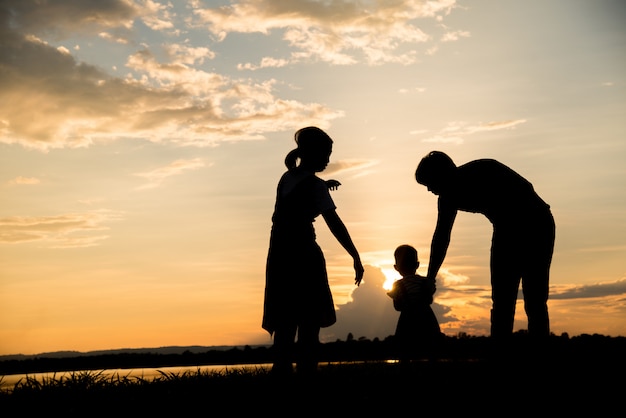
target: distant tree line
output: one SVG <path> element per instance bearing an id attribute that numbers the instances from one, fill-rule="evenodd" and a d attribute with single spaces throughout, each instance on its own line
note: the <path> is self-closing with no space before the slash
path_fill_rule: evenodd
<path id="1" fill-rule="evenodd" d="M 540 342 L 532 340 L 523 329 L 515 333 L 511 339 L 503 341 L 496 341 L 484 336 L 476 337 L 461 333 L 456 336 L 446 336 L 434 352 L 429 355 L 430 360 L 463 361 L 479 361 L 505 356 L 523 359 L 532 356 L 547 360 L 570 361 L 585 361 L 591 359 L 601 360 L 609 362 L 619 361 L 623 364 L 626 351 L 626 337 L 609 337 L 597 334 L 592 335 L 584 334 L 570 338 L 567 332 L 559 336 L 554 335 Z M 13 359 L 0 361 L 0 375 L 71 371 L 115 369 L 132 369 L 185 366 L 265 364 L 272 362 L 272 346 L 247 346 L 225 349 L 211 349 L 204 352 L 196 352 L 186 351 L 180 354 L 149 352 L 128 352 L 67 357 L 62 358 L 45 356 L 22 359 Z M 344 341 L 340 340 L 320 344 L 320 362 L 349 362 L 386 361 L 396 359 L 397 348 L 393 336 L 382 339 L 355 338 L 350 333 Z M 416 359 L 424 358 L 421 353 L 416 353 Z"/>

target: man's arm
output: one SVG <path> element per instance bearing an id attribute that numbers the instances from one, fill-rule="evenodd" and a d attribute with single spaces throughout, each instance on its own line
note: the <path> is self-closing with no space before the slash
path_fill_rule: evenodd
<path id="1" fill-rule="evenodd" d="M 458 211 L 454 208 L 448 208 L 441 204 L 441 200 L 438 201 L 438 217 L 436 226 L 431 243 L 431 249 L 427 277 L 430 279 L 435 280 L 438 272 L 445 258 L 450 241 L 451 231 Z"/>

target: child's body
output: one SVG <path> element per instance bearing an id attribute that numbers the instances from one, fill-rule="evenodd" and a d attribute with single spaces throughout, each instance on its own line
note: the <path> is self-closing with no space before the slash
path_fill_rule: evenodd
<path id="1" fill-rule="evenodd" d="M 395 269 L 402 275 L 402 279 L 395 282 L 392 289 L 388 294 L 393 300 L 394 307 L 400 314 L 395 333 L 395 338 L 400 350 L 401 357 L 406 358 L 417 357 L 431 354 L 435 343 L 439 341 L 442 335 L 437 319 L 431 307 L 433 300 L 433 295 L 436 289 L 434 281 L 420 275 L 416 274 L 419 263 L 416 250 L 408 245 L 400 245 L 394 253 L 395 261 Z"/>

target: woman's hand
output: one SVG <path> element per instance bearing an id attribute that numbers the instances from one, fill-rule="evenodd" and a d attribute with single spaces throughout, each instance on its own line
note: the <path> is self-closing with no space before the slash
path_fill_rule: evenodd
<path id="1" fill-rule="evenodd" d="M 364 273 L 364 268 L 360 260 L 361 259 L 355 259 L 354 262 L 354 267 L 356 275 L 355 279 L 355 283 L 358 287 L 359 286 L 362 280 Z"/>
<path id="2" fill-rule="evenodd" d="M 364 270 L 358 251 L 354 245 L 346 227 L 341 219 L 335 210 L 333 209 L 322 212 L 322 216 L 327 224 L 330 230 L 337 240 L 352 257 L 354 261 L 355 279 L 355 283 L 358 287 L 362 281 Z"/>
<path id="3" fill-rule="evenodd" d="M 332 179 L 330 180 L 326 180 L 325 183 L 329 190 L 337 190 L 338 188 L 341 184 L 339 181 Z"/>

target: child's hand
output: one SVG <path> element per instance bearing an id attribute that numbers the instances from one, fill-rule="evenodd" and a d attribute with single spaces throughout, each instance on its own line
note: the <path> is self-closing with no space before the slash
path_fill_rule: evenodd
<path id="1" fill-rule="evenodd" d="M 341 184 L 339 181 L 331 179 L 332 180 L 326 180 L 325 183 L 329 190 L 337 190 L 338 188 Z"/>

